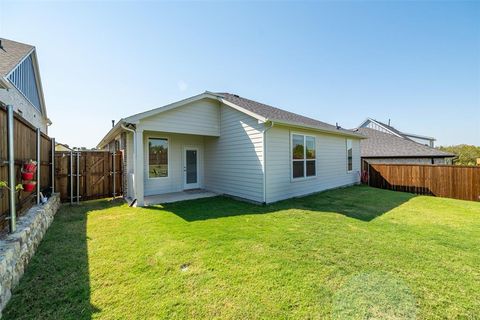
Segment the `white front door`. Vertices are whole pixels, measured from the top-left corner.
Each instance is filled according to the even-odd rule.
[[[184,179],[184,190],[190,189],[199,188],[199,173],[198,148],[192,147],[184,147],[184,159],[183,163]]]

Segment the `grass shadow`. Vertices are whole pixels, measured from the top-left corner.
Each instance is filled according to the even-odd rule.
[[[381,190],[364,186],[353,186],[344,188],[326,191],[303,197],[290,199],[264,206],[235,200],[227,197],[219,197],[185,201],[168,204],[145,207],[151,210],[165,210],[173,213],[185,220],[189,222],[221,218],[240,215],[255,214],[265,214],[282,210],[295,209],[341,214],[348,217],[368,222],[403,204],[415,196],[414,194]]]
[[[93,314],[99,310],[90,304],[90,285],[88,255],[87,221],[89,212],[119,205],[118,201],[114,202],[98,201],[90,201],[78,206],[63,205],[56,214],[55,218],[27,267],[25,273],[21,279],[19,285],[14,289],[12,298],[3,312],[3,319],[23,319],[30,318],[26,315],[35,315],[35,319],[91,319]]]

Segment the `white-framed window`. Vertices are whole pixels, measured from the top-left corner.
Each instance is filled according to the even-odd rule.
[[[169,141],[167,138],[159,138],[150,137],[148,140],[148,178],[161,178],[168,177],[169,171],[168,153]]]
[[[315,176],[316,174],[316,146],[315,137],[301,134],[291,133],[291,146],[292,150],[291,154],[292,168],[292,179],[297,179]]]
[[[346,152],[347,168],[347,172],[351,172],[353,169],[353,157],[352,140],[350,139],[346,139]]]

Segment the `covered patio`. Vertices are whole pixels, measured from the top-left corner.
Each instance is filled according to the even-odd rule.
[[[162,194],[147,196],[144,197],[144,205],[147,206],[166,203],[171,203],[180,201],[200,199],[201,198],[205,198],[214,197],[219,195],[215,193],[204,189],[193,189],[191,190],[187,190]]]

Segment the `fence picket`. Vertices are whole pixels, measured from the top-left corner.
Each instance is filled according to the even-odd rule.
[[[385,164],[368,164],[366,169],[369,173],[369,185],[373,187],[414,193],[467,200],[480,201],[480,167],[476,167],[445,165]]]
[[[109,197],[113,196],[114,192],[113,187],[113,163],[111,153],[107,151],[80,151],[80,160],[78,163],[78,171],[80,175],[78,179],[78,189],[76,176],[73,180],[75,186],[74,190],[77,190],[80,197],[80,201]],[[69,156],[69,152],[55,152],[56,177],[56,184],[62,201],[69,201],[69,195],[66,188],[63,188],[64,181],[70,170],[68,166],[68,161],[61,161]],[[115,174],[116,183],[115,184],[116,188],[115,195],[122,195],[122,175],[123,166],[121,153],[119,151],[115,157],[119,160],[115,163],[116,176]],[[75,160],[74,163],[73,174],[77,174],[77,165]],[[78,193],[75,191],[75,197]]]
[[[25,161],[37,159],[37,129],[18,114],[14,112],[14,143],[15,153],[14,155],[16,183],[22,183],[21,169]],[[40,153],[40,161],[37,165],[39,169],[40,179],[36,182],[40,187],[40,191],[47,196],[51,191],[51,186],[52,168],[50,164],[52,159],[52,139],[41,132],[40,139],[41,144]],[[4,106],[0,106],[0,181],[8,181],[7,144],[7,111]],[[17,217],[21,216],[31,207],[36,203],[36,190],[32,192],[19,191],[16,195],[16,209]],[[8,191],[4,188],[0,190],[0,232],[6,231],[8,224],[9,207],[8,202]],[[38,180],[35,176],[34,180]]]

